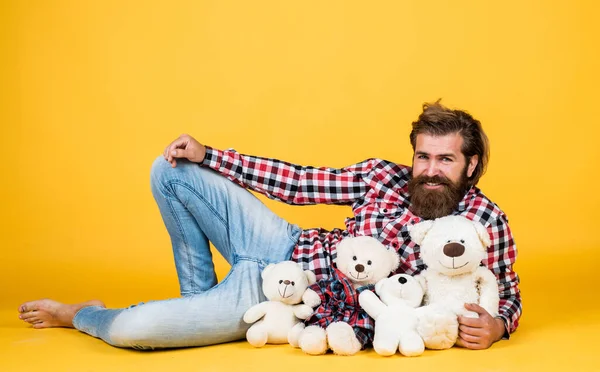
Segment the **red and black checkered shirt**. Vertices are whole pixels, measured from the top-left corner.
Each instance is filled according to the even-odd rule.
[[[322,328],[326,328],[331,324],[335,322],[345,322],[351,326],[358,340],[361,344],[362,348],[372,344],[374,336],[374,319],[369,316],[359,305],[359,296],[361,292],[367,290],[374,291],[374,285],[367,285],[355,288],[350,280],[340,271],[336,267],[331,272],[331,276],[317,281],[309,287],[318,294],[321,301],[320,305],[314,309],[314,313],[308,318],[304,322],[306,326],[317,325]]]
[[[393,247],[402,258],[397,273],[416,275],[426,268],[420,257],[419,247],[411,241],[408,230],[409,225],[422,221],[409,210],[408,183],[412,168],[379,159],[371,159],[340,169],[296,165],[274,159],[243,155],[232,149],[221,151],[208,147],[203,165],[212,168],[231,180],[242,186],[276,200],[295,205],[320,204],[350,205],[354,216],[345,219],[345,229],[334,229],[330,231],[319,228],[304,229],[291,258],[316,274],[318,280],[330,276],[338,242],[348,236],[373,236],[385,245]],[[511,333],[517,328],[522,309],[519,288],[519,276],[512,270],[517,254],[516,246],[505,214],[476,187],[472,187],[452,214],[461,215],[485,225],[493,242],[488,249],[488,257],[481,262],[494,272],[498,280],[500,299],[499,315],[504,319],[507,329]]]

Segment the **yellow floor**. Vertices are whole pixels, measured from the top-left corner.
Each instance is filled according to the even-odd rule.
[[[184,370],[222,371],[257,370],[316,371],[328,367],[343,370],[387,371],[393,368],[426,371],[436,368],[441,371],[545,371],[553,370],[594,371],[600,370],[600,356],[597,350],[597,336],[600,332],[600,321],[593,311],[578,312],[572,321],[543,324],[531,321],[523,325],[510,341],[502,341],[486,351],[472,351],[461,349],[454,349],[442,351],[426,351],[421,357],[409,358],[398,356],[383,358],[369,350],[352,357],[342,357],[330,355],[316,357],[305,355],[299,350],[286,345],[269,345],[260,349],[255,349],[245,342],[239,342],[208,347],[156,352],[143,352],[110,347],[99,340],[70,329],[34,330],[18,321],[15,311],[3,309],[0,313],[0,338],[1,352],[0,371],[44,371],[48,370],[67,371],[79,371]]]
[[[0,313],[0,371],[23,371],[36,370],[78,371],[183,370],[224,371],[240,370],[249,371],[259,370],[314,371],[329,368],[342,371],[348,370],[385,371],[395,368],[423,371],[433,370],[446,371],[600,371],[600,352],[597,347],[600,333],[600,314],[593,263],[582,261],[582,256],[570,257],[570,261],[579,265],[567,265],[559,271],[559,257],[545,256],[523,260],[522,285],[525,311],[519,328],[509,341],[501,341],[486,351],[471,351],[457,348],[443,351],[426,351],[421,357],[409,358],[398,356],[383,358],[369,350],[352,357],[329,355],[316,357],[306,355],[288,345],[268,346],[257,350],[244,342],[240,342],[201,348],[153,352],[143,352],[114,348],[97,339],[71,329],[57,329],[35,330],[18,320],[16,310],[19,301],[3,298]]]

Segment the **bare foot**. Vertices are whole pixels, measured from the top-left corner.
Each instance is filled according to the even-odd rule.
[[[49,299],[42,299],[34,301],[28,302],[21,305],[18,310],[20,319],[33,325],[33,328],[40,329],[40,328],[63,327],[73,328],[73,319],[76,313],[82,308],[92,306],[98,306],[105,307],[104,303],[98,300],[93,300],[75,304],[65,304]]]

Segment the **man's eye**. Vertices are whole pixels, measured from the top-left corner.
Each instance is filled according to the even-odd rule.
[[[445,162],[452,162],[452,159],[447,157],[444,157],[442,160]]]
[[[417,158],[418,159],[426,160],[427,158],[427,156],[425,155],[418,155]]]

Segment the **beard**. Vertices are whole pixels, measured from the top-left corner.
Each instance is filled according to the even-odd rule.
[[[409,209],[416,215],[425,219],[434,219],[450,215],[457,207],[470,187],[467,175],[467,166],[465,166],[459,181],[455,183],[449,179],[443,176],[436,176],[430,177],[422,175],[410,179],[408,185],[408,189],[410,196],[411,205]],[[440,189],[428,189],[423,186],[427,183],[434,183],[442,185]]]

